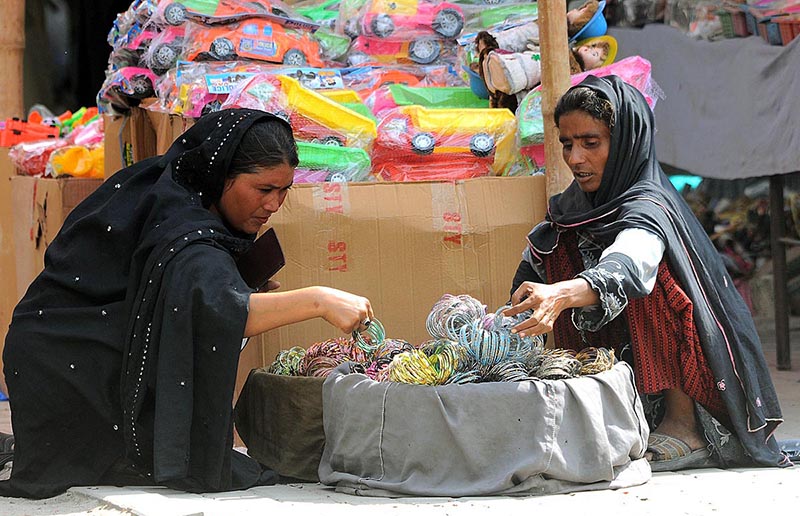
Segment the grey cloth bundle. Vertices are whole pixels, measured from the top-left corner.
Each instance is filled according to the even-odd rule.
[[[360,374],[346,374],[346,368],[337,368],[323,384],[323,419],[326,441],[319,469],[320,481],[345,493],[375,496],[464,496],[552,494],[584,490],[626,487],[645,483],[652,475],[644,456],[649,433],[630,367],[620,362],[610,370],[594,375],[565,380],[541,380],[512,383],[490,383],[428,387],[395,383],[378,383]]]

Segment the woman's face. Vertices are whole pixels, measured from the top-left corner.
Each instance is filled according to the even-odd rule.
[[[211,210],[219,214],[232,228],[247,234],[255,234],[282,205],[289,189],[293,183],[294,173],[294,168],[285,163],[279,165],[259,168],[253,173],[246,173],[238,175],[227,181],[221,197],[217,204]]]
[[[559,120],[559,139],[563,146],[562,153],[564,159],[571,170],[575,180],[584,192],[596,192],[600,186],[610,147],[610,131],[605,123],[580,110],[574,110],[562,115]]]

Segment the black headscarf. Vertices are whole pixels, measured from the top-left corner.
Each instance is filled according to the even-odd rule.
[[[767,465],[787,464],[772,435],[776,426],[783,420],[777,398],[750,312],[735,287],[711,241],[688,206],[663,172],[655,156],[653,114],[640,92],[614,75],[601,78],[590,76],[576,87],[588,87],[610,101],[614,109],[615,123],[611,131],[610,151],[599,189],[593,194],[586,194],[575,181],[562,193],[550,198],[546,220],[533,229],[528,239],[533,260],[539,260],[557,247],[560,232],[577,228],[608,246],[620,231],[629,228],[641,228],[658,235],[666,246],[665,257],[684,290],[694,304],[694,317],[703,350],[714,374],[717,387],[727,407],[732,424],[746,451],[756,463]]]
[[[164,155],[140,162],[113,175],[68,216],[61,231],[46,252],[44,268],[15,310],[3,353],[17,446],[11,480],[0,484],[0,494],[41,498],[58,494],[73,485],[97,485],[112,465],[133,464],[147,481],[191,491],[213,491],[249,487],[259,478],[260,468],[251,460],[232,451],[232,399],[250,292],[235,267],[235,257],[252,244],[253,235],[237,234],[207,207],[220,198],[228,166],[245,132],[255,123],[277,117],[255,110],[229,110],[205,116],[179,138]]]

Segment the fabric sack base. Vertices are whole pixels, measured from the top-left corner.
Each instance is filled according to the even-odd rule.
[[[606,372],[568,380],[541,380],[513,383],[490,383],[428,387],[395,383],[378,383],[361,374],[346,374],[346,368],[337,368],[323,384],[325,446],[319,469],[320,481],[346,493],[374,496],[468,496],[552,494],[586,490],[627,487],[644,483],[651,477],[650,467],[643,458],[649,433],[630,367],[622,362]]]

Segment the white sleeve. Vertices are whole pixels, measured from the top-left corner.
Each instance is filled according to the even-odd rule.
[[[600,258],[600,262],[611,253],[620,253],[629,257],[637,269],[640,281],[648,293],[652,292],[655,284],[658,268],[665,250],[665,246],[662,240],[652,232],[643,229],[631,228],[622,231],[618,234],[613,244],[604,250]]]

